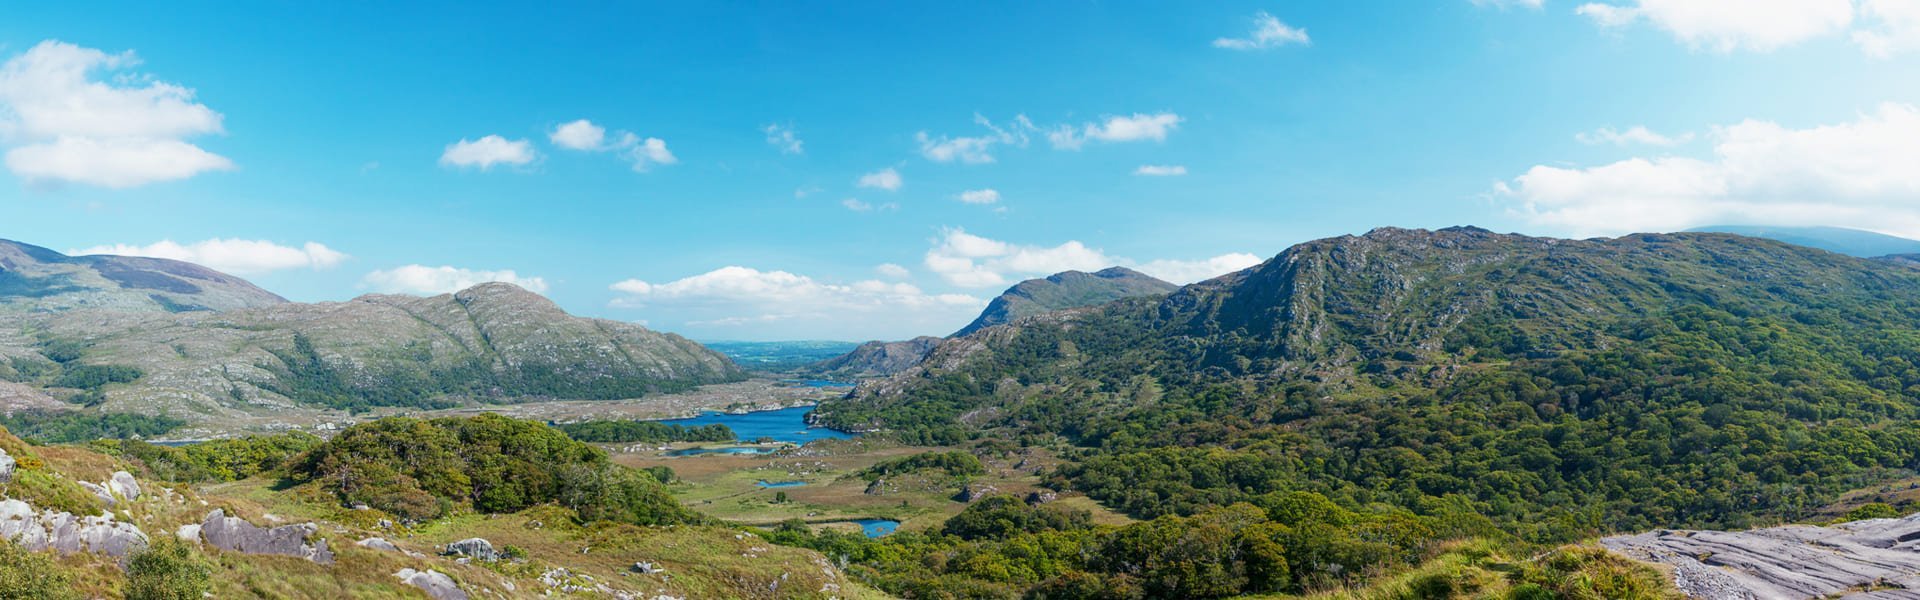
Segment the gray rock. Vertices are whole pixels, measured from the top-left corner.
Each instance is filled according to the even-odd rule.
[[[129,523],[117,521],[109,513],[98,516],[76,516],[68,512],[38,511],[24,501],[9,499],[0,502],[0,538],[9,539],[24,548],[34,551],[53,549],[64,555],[82,551],[117,557],[123,557],[148,547],[148,538],[139,528]]]
[[[117,471],[112,474],[110,479],[104,482],[104,487],[110,492],[130,501],[137,500],[141,495],[142,491],[140,486],[130,473],[123,471]]]
[[[1637,559],[1674,566],[1675,585],[1691,597],[1715,600],[1834,597],[1857,598],[1920,598],[1913,590],[1920,589],[1920,513],[1899,519],[1871,519],[1829,526],[1792,525],[1736,532],[1659,530],[1635,535],[1605,538],[1601,542],[1606,548]],[[1886,590],[1861,594],[1847,595],[1865,589]]]
[[[192,524],[183,525],[176,530],[175,537],[182,541],[186,541],[195,543],[199,543],[201,539],[201,524],[196,523]]]
[[[318,564],[333,564],[334,558],[324,539],[309,544],[308,539],[317,532],[318,527],[311,523],[282,526],[269,529],[254,525],[241,518],[226,516],[223,509],[216,509],[208,513],[201,526],[201,534],[208,543],[220,549],[248,554],[261,554],[291,556],[307,559]]]
[[[974,502],[994,494],[998,492],[998,488],[990,484],[978,483],[971,483],[963,486],[955,498],[960,501],[968,503]]]
[[[488,540],[475,537],[453,542],[446,545],[443,554],[467,557],[484,561],[493,561],[498,559],[499,555]]]
[[[16,460],[9,455],[4,449],[0,449],[0,483],[9,483],[12,481],[16,464]]]
[[[78,481],[77,484],[91,493],[98,499],[108,508],[114,507],[117,503],[117,501],[107,488],[95,483],[84,481]]]
[[[358,541],[356,545],[370,549],[388,551],[399,551],[398,547],[383,538],[374,537]]]
[[[435,600],[467,600],[468,596],[450,576],[433,570],[419,571],[409,568],[404,568],[393,575],[399,578],[407,585],[421,589],[431,598]]]

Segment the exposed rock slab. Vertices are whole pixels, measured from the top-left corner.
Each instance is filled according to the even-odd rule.
[[[208,513],[201,525],[200,534],[210,544],[220,549],[248,554],[282,555],[302,558],[321,564],[330,564],[335,560],[324,539],[309,544],[308,539],[317,531],[317,526],[311,523],[282,526],[269,529],[256,526],[243,519],[226,515],[223,509],[216,509]]]
[[[488,540],[476,537],[458,541],[447,544],[444,550],[444,554],[462,556],[484,561],[491,561],[499,559],[499,554]]]
[[[1898,519],[1870,519],[1829,526],[1793,525],[1737,532],[1660,530],[1635,535],[1604,538],[1601,545],[1630,557],[1675,566],[1675,584],[1691,597],[1715,600],[1793,598],[1920,599],[1920,514]]]
[[[0,538],[8,539],[26,549],[36,551],[52,549],[64,555],[82,551],[117,557],[123,557],[148,547],[148,538],[139,528],[130,523],[118,521],[110,515],[82,516],[49,510],[37,511],[26,502],[15,499],[0,500]]]
[[[0,483],[10,483],[13,478],[16,466],[16,460],[9,455],[4,449],[0,449]]]
[[[404,568],[394,574],[406,584],[423,590],[429,597],[435,600],[467,600],[468,596],[450,576],[433,570],[417,571],[410,568]]]

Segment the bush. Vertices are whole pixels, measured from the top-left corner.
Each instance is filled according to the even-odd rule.
[[[210,584],[210,570],[205,561],[199,558],[187,544],[166,536],[158,536],[148,548],[132,556],[128,561],[125,594],[126,600],[197,600],[207,592]]]
[[[0,540],[0,600],[59,600],[76,599],[80,596],[72,589],[70,576],[48,554],[29,551],[9,541]]]

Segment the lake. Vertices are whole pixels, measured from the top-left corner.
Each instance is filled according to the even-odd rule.
[[[853,521],[860,525],[865,536],[871,538],[883,537],[896,531],[900,523],[898,521],[886,519],[861,519]]]
[[[854,437],[853,434],[822,428],[809,428],[805,422],[805,416],[813,407],[795,407],[785,409],[732,414],[717,412],[709,412],[690,418],[660,421],[664,423],[689,427],[716,424],[723,424],[732,429],[740,441],[751,441],[764,437],[783,442],[803,445],[808,442],[825,439],[844,439]]]

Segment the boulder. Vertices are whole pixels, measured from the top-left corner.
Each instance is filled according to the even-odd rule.
[[[133,524],[115,520],[109,513],[96,516],[77,516],[67,512],[37,511],[23,500],[9,499],[0,502],[0,538],[8,539],[28,550],[37,551],[52,549],[64,555],[82,551],[117,557],[123,557],[148,547],[148,537]]]
[[[1026,498],[1025,502],[1030,505],[1037,505],[1052,502],[1058,500],[1058,494],[1050,490],[1042,490],[1030,493]]]
[[[484,561],[493,561],[498,559],[499,555],[490,542],[482,538],[475,537],[450,543],[445,546],[443,554],[447,555],[462,556]]]
[[[311,523],[282,526],[269,529],[256,526],[241,518],[227,516],[222,509],[213,509],[201,523],[201,534],[208,543],[220,549],[248,554],[282,555],[303,558],[319,564],[333,564],[334,558],[324,539],[309,544],[309,540],[319,528]]]
[[[1920,514],[1898,519],[1870,519],[1827,526],[1791,525],[1735,532],[1662,530],[1601,539],[1602,546],[1636,559],[1672,565],[1675,586],[1693,598],[1719,599],[1836,597],[1861,590],[1912,590],[1920,587]],[[1873,592],[1858,597],[1911,598],[1904,592]]]
[[[999,492],[996,487],[988,484],[978,483],[964,485],[955,497],[957,500],[968,503],[974,502]]]
[[[195,523],[191,524],[183,525],[177,529],[175,535],[178,540],[199,543],[201,539],[201,524]]]
[[[75,482],[81,487],[91,493],[108,508],[114,507],[117,503],[117,501],[107,488],[95,483],[84,481]]]
[[[104,487],[110,492],[130,501],[137,500],[141,495],[142,491],[140,486],[130,473],[123,471],[117,471],[104,483]]]
[[[4,449],[0,449],[0,483],[9,483],[12,481],[16,465],[16,460],[9,455]]]
[[[431,598],[435,600],[467,600],[468,596],[450,576],[433,570],[417,571],[411,568],[404,568],[393,575],[402,580],[405,584],[422,590]]]

